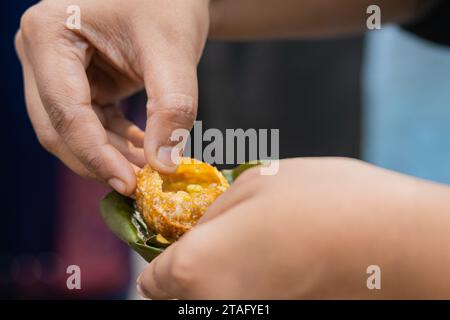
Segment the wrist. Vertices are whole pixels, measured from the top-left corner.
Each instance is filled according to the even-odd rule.
[[[424,239],[417,236],[417,231],[423,224],[424,207],[429,209],[433,192],[429,190],[431,184],[425,183],[420,180],[385,171],[379,173],[381,183],[374,182],[370,189],[374,190],[369,194],[365,192],[356,195],[348,214],[339,216],[344,220],[332,222],[330,237],[326,241],[330,244],[325,254],[327,259],[323,261],[323,271],[318,277],[315,295],[329,297],[346,299],[351,298],[400,298],[407,297],[408,291],[418,287],[419,283],[412,284],[411,279],[419,268],[421,252],[426,250],[422,243]],[[368,278],[373,275],[374,268],[379,268],[381,277],[381,290],[368,288]]]
[[[355,233],[350,233],[347,241],[355,245],[347,245],[347,250],[340,255],[336,260],[338,274],[334,276],[345,280],[341,284],[349,283],[348,288],[353,291],[343,293],[345,297],[351,297],[354,292],[358,292],[358,297],[391,299],[426,298],[424,297],[448,298],[450,293],[447,285],[450,281],[450,276],[447,271],[450,267],[450,255],[446,249],[450,246],[450,238],[448,230],[450,223],[450,188],[418,179],[393,174],[394,178],[386,189],[390,190],[378,201],[378,206],[373,207],[373,215],[364,218],[368,221],[361,222],[361,230]],[[380,268],[381,274],[381,290],[370,290],[367,286],[367,279],[371,276],[367,272],[368,266],[376,266]]]
[[[449,231],[450,223],[450,187],[417,179],[416,186],[410,208],[411,215],[405,223],[406,227],[404,233],[402,249],[398,256],[402,258],[402,263],[397,263],[396,273],[398,280],[399,288],[403,288],[406,295],[411,298],[449,298],[450,292],[448,285],[450,278],[448,271],[450,267],[450,255],[447,250],[450,246],[450,235]]]

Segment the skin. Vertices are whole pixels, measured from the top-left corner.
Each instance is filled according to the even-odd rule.
[[[209,22],[208,0],[133,0],[129,1],[111,0],[106,6],[104,1],[81,0],[77,2],[81,10],[81,30],[69,30],[65,23],[68,17],[66,9],[73,2],[64,0],[50,0],[41,2],[24,12],[16,39],[16,48],[23,67],[25,92],[29,116],[41,144],[78,174],[104,182],[123,194],[128,195],[134,191],[136,185],[135,170],[147,162],[160,172],[171,172],[177,168],[170,158],[173,144],[169,138],[175,129],[190,129],[196,116],[197,106],[197,84],[196,67],[206,40]],[[145,133],[124,118],[117,107],[118,101],[144,88],[148,96],[148,119]]]
[[[296,299],[337,298],[342,299],[365,298],[371,299],[450,298],[449,280],[450,254],[445,250],[450,244],[448,229],[450,221],[450,188],[381,169],[356,160],[341,158],[305,158],[280,161],[280,171],[274,176],[261,176],[257,168],[245,173],[209,208],[201,222],[148,265],[138,280],[138,289],[144,296],[154,299],[180,298],[187,299]],[[367,267],[375,264],[381,267],[382,290],[367,290]]]
[[[299,38],[326,36],[365,31],[366,8],[373,2],[362,0],[285,0],[281,7],[278,0],[214,0],[134,0],[124,1],[78,0],[82,15],[82,30],[70,30],[65,26],[67,6],[73,3],[65,0],[46,0],[29,9],[24,15],[16,39],[16,48],[23,67],[25,92],[29,116],[41,144],[78,174],[106,183],[123,194],[130,195],[136,187],[135,171],[147,162],[157,170],[167,173],[177,168],[170,158],[172,143],[169,138],[173,130],[192,127],[197,107],[197,88],[196,67],[207,38],[243,40],[265,38]],[[448,237],[449,188],[382,170],[354,160],[332,159],[283,160],[276,176],[260,176],[253,170],[245,174],[209,209],[201,223],[169,248],[146,268],[138,280],[138,291],[151,298],[450,298],[447,277],[450,256],[439,248],[450,245]],[[141,89],[146,89],[148,117],[145,133],[124,118],[117,107],[118,101]],[[406,22],[424,11],[428,1],[412,0],[385,0],[377,2],[382,8],[383,22]],[[366,267],[373,264],[380,265],[383,273],[383,290],[368,291],[366,287]]]

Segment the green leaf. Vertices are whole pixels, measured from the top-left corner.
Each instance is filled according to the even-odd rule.
[[[221,171],[230,184],[234,182],[243,172],[252,168],[264,164],[260,161],[257,160],[246,163],[244,163],[232,169],[228,170],[223,170]]]
[[[104,220],[109,228],[113,233],[137,252],[148,262],[152,260],[164,250],[164,249],[149,245],[146,242],[145,235],[139,229],[136,219],[136,211],[133,204],[134,200],[124,196],[112,190],[101,202],[101,213]],[[142,227],[148,232],[145,223]]]
[[[101,202],[100,207],[102,216],[109,229],[118,237],[143,257],[148,263],[162,252],[170,243],[165,239],[152,233],[147,227],[142,218],[135,208],[134,200],[124,196],[112,190]],[[230,184],[242,173],[247,170],[261,164],[258,160],[240,165],[233,169],[229,170],[222,170],[223,174]]]

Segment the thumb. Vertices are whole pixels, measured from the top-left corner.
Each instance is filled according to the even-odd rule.
[[[210,232],[209,228],[204,227],[209,225],[207,223],[202,226],[194,228],[184,235],[178,240],[167,248],[149,264],[146,267],[137,279],[137,290],[140,295],[146,298],[153,299],[184,299],[193,297],[194,290],[198,283],[198,271],[201,266],[203,256],[211,256],[215,252],[208,242],[203,240],[208,238]],[[213,231],[220,235],[215,227]]]
[[[169,55],[165,54],[165,58],[151,59],[144,75],[145,85],[148,97],[147,110],[147,121],[144,144],[144,149],[147,162],[155,169],[164,173],[173,172],[176,168],[177,157],[181,155],[186,139],[179,141],[180,136],[186,137],[194,124],[197,112],[197,101],[198,97],[197,84],[196,61],[189,60],[189,55],[184,55],[180,53]]]

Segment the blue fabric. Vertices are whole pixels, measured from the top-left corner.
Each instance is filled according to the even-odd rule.
[[[364,159],[380,166],[412,175],[450,184],[450,48],[437,45],[419,38],[397,27],[387,27],[380,31],[370,32],[367,37],[364,69],[363,74],[363,98],[364,114],[363,155]]]

